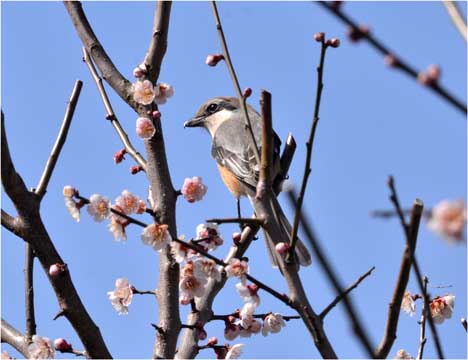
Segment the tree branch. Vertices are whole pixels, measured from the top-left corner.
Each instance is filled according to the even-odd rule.
[[[456,28],[466,41],[468,41],[467,32],[468,32],[467,25],[457,5],[456,1],[447,0],[443,0],[443,4],[444,4],[451,19]]]
[[[351,285],[341,294],[336,297],[319,315],[319,317],[323,320],[330,311],[345,297],[361,283],[364,279],[370,275],[375,268],[375,266],[372,266],[367,272],[362,275]]]
[[[274,192],[277,196],[281,191],[281,187],[284,180],[288,178],[288,172],[297,147],[295,140],[291,133],[289,133],[284,146],[280,161],[280,171],[274,180],[273,187]]]
[[[2,318],[1,321],[1,342],[9,344],[19,352],[26,358],[30,358],[28,347],[28,341],[26,337]]]
[[[82,88],[83,82],[78,79],[75,83],[72,93],[68,102],[64,117],[61,128],[57,137],[57,138],[47,162],[40,180],[35,192],[41,200],[45,193],[46,193],[47,187],[59,156],[66,139],[80,94]]]
[[[172,1],[158,1],[155,13],[152,38],[146,55],[144,60],[147,70],[147,78],[154,83],[158,79],[163,58],[167,48],[167,39]]]
[[[392,56],[393,60],[395,58],[394,67],[400,70],[407,75],[416,81],[420,72],[412,67],[401,58],[397,56],[391,51],[381,42],[369,32],[362,32],[358,24],[355,22],[338,7],[333,7],[328,1],[319,1],[317,3],[334,15],[340,20],[347,25],[354,31],[357,31],[363,39],[367,41],[375,50],[385,56]],[[434,82],[426,86],[449,103],[463,113],[466,121],[467,105],[457,98],[447,90],[438,84],[438,82]]]
[[[15,218],[10,215],[5,211],[1,209],[1,225],[14,234],[20,237],[22,233],[23,229],[20,218],[16,217]]]
[[[87,49],[83,46],[83,61],[86,63],[99,92],[103,103],[106,110],[106,117],[111,123],[118,135],[122,142],[127,153],[131,155],[133,158],[143,169],[146,173],[146,161],[141,155],[134,147],[129,138],[127,134],[121,125],[115,114],[103,84],[102,79],[98,74],[95,68],[93,61],[89,55]]]
[[[419,323],[420,325],[420,336],[418,352],[416,359],[419,360],[423,358],[424,347],[426,343],[427,340],[425,334],[426,321],[427,317],[431,316],[429,309],[426,306],[426,302],[423,302],[423,304],[421,314],[421,319]],[[424,277],[423,282],[424,282],[424,286],[423,299],[427,298],[427,285],[428,281],[427,277]]]
[[[34,278],[33,274],[34,264],[34,260],[35,256],[31,244],[27,243],[25,245],[25,263],[24,274],[25,296],[25,305],[26,327],[26,331],[25,335],[28,341],[31,341],[32,336],[36,334],[35,307],[34,309]]]
[[[273,148],[273,135],[272,118],[271,99],[271,95],[267,90],[262,90],[260,103],[261,105],[262,127],[262,136],[261,159],[260,173],[256,191],[256,196],[259,197],[263,196],[264,192],[272,186]]]

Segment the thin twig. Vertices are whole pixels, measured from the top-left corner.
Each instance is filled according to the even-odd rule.
[[[67,106],[60,130],[45,167],[42,175],[36,188],[35,192],[41,199],[47,191],[47,187],[60,154],[66,139],[81,91],[83,83],[81,80],[76,80],[72,93],[68,102]]]
[[[36,322],[35,318],[34,295],[34,278],[33,274],[34,264],[34,260],[35,256],[31,244],[25,242],[25,262],[24,273],[25,307],[26,326],[26,330],[25,335],[29,342],[31,340],[32,336],[36,334]]]
[[[466,331],[468,332],[468,327],[467,320],[464,318],[462,318],[461,321],[461,323],[465,330]]]
[[[224,55],[225,60],[238,98],[245,118],[245,125],[247,129],[252,143],[255,156],[257,164],[261,164],[261,159],[258,147],[256,142],[248,112],[246,104],[246,99],[242,94],[238,79],[230,56],[221,22],[217,8],[216,1],[210,1],[210,3],[218,34],[220,40]]]
[[[234,313],[223,315],[213,315],[211,319],[212,320],[217,320],[228,321],[230,317],[240,318],[239,317],[240,312],[234,312]],[[282,317],[285,321],[289,321],[294,319],[298,319],[302,318],[298,315],[282,315]],[[272,313],[270,312],[268,313],[258,314],[254,314],[252,318],[263,319],[270,314]]]
[[[418,352],[416,359],[421,360],[423,357],[424,347],[427,341],[427,339],[425,335],[426,321],[427,317],[431,316],[429,310],[426,306],[426,302],[424,300],[423,302],[421,314],[421,319],[419,323],[420,325],[420,336]],[[423,280],[424,286],[423,299],[427,299],[427,288],[428,278],[425,276]]]
[[[397,56],[391,51],[381,42],[369,32],[362,32],[358,24],[345,14],[341,8],[332,6],[329,2],[325,1],[316,2],[326,9],[347,25],[354,31],[357,31],[361,36],[364,39],[375,49],[384,56],[392,56],[395,60],[394,67],[416,80],[420,72],[412,67],[401,58]],[[466,115],[464,117],[466,121],[467,107],[465,103],[457,98],[447,90],[438,84],[438,82],[434,82],[426,86],[438,95]]]
[[[215,218],[211,219],[208,219],[205,221],[218,224],[233,223],[247,224],[250,225],[260,226],[265,222],[261,219],[255,218]]]
[[[324,271],[328,279],[332,284],[337,295],[342,294],[344,291],[342,285],[319,243],[314,234],[312,228],[307,219],[301,210],[300,215],[300,221],[305,234],[320,265]],[[372,358],[374,354],[372,345],[368,335],[357,315],[351,300],[347,295],[343,300],[347,314],[352,324],[353,329],[362,345],[366,351],[369,358]],[[293,208],[297,208],[298,204],[293,189],[287,192],[290,203]]]
[[[386,210],[388,209],[383,210],[377,209],[378,210],[373,210],[370,212],[370,216],[374,217],[385,218],[390,218],[399,216],[398,212],[393,209],[391,210]],[[425,209],[422,215],[427,218],[429,218],[430,217],[432,213],[432,209]],[[405,209],[401,209],[401,210],[404,215],[405,216],[411,214],[412,209],[404,208]]]
[[[297,235],[299,226],[300,215],[305,194],[308,179],[311,173],[311,166],[312,152],[315,135],[319,119],[319,114],[322,91],[324,86],[323,81],[323,76],[326,51],[328,47],[323,36],[321,43],[321,48],[319,64],[317,68],[317,84],[313,120],[306,146],[307,149],[306,154],[306,160],[304,164],[304,170],[303,177],[295,214],[293,225],[290,236],[290,249],[286,261],[294,260],[295,248],[298,239]]]
[[[9,344],[19,352],[26,358],[30,358],[28,347],[28,341],[26,337],[6,321],[2,317],[1,322],[1,342]]]
[[[372,266],[367,272],[362,275],[351,285],[341,294],[336,297],[319,315],[319,317],[323,320],[330,311],[345,297],[361,283],[364,279],[370,275],[375,268],[375,266]]]
[[[288,176],[288,172],[297,147],[295,140],[291,133],[289,133],[284,146],[280,161],[280,171],[274,180],[273,189],[277,196],[281,191],[281,187],[284,181]]]
[[[129,139],[127,134],[121,125],[114,112],[111,104],[103,84],[102,78],[98,74],[93,62],[88,52],[84,46],[83,49],[83,60],[87,65],[90,72],[95,82],[103,103],[106,110],[106,119],[110,120],[111,123],[117,133],[123,144],[127,153],[131,155],[133,158],[143,169],[146,173],[146,160],[142,156],[135,148]]]
[[[444,4],[452,21],[459,32],[463,37],[466,41],[468,41],[468,37],[467,31],[468,33],[467,25],[457,5],[457,1],[443,0],[443,4]]]
[[[259,180],[257,184],[256,195],[257,198],[262,197],[266,190],[272,186],[273,146],[273,135],[272,118],[271,99],[271,95],[267,90],[262,90],[260,102],[261,106],[262,128],[261,164],[260,169]]]

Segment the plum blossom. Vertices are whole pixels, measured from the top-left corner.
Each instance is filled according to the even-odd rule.
[[[224,55],[222,54],[212,54],[208,55],[205,62],[208,66],[212,66],[212,67],[216,66],[219,62],[219,61],[224,60]]]
[[[87,208],[88,213],[91,215],[96,222],[101,222],[105,219],[109,217],[111,212],[110,209],[110,203],[109,199],[98,194],[93,194],[90,198],[90,202]]]
[[[290,246],[288,243],[284,242],[278,242],[275,247],[275,251],[282,256],[285,256],[288,252],[290,248]]]
[[[240,325],[227,322],[226,321],[226,326],[224,330],[224,336],[226,340],[231,341],[235,339],[239,336],[241,331],[241,327]]]
[[[124,278],[118,278],[115,282],[115,290],[107,293],[114,309],[118,311],[119,315],[124,314],[128,314],[128,306],[132,303],[133,293],[132,287],[129,283],[128,279]]]
[[[240,333],[240,337],[245,337],[243,338],[249,337],[253,334],[257,334],[261,332],[262,326],[260,322],[254,319],[251,323],[249,327],[241,329]]]
[[[254,284],[245,285],[241,283],[237,283],[236,288],[239,294],[244,301],[244,302],[248,303],[252,303],[254,306],[258,306],[260,303],[260,298],[258,294],[258,285]]]
[[[80,221],[80,208],[82,207],[81,203],[77,203],[73,198],[78,193],[77,190],[72,187],[67,185],[63,189],[63,193],[65,204],[66,207],[69,213],[72,217],[74,219],[78,222]]]
[[[142,214],[145,213],[146,209],[146,205],[145,201],[140,199],[138,202],[138,206],[136,210],[137,215],[138,214]]]
[[[54,346],[57,351],[64,352],[70,352],[72,349],[72,345],[62,338],[58,338],[54,340]]]
[[[465,230],[467,218],[467,212],[466,203],[462,200],[453,201],[443,200],[433,208],[427,224],[429,229],[433,231],[450,242],[453,243],[459,242],[463,240],[465,236]]]
[[[128,222],[127,220],[123,219],[120,216],[113,214],[110,216],[111,221],[108,225],[109,231],[113,234],[114,238],[114,240],[119,241],[119,240],[126,241],[127,239],[125,228],[127,226]]]
[[[194,255],[194,252],[179,242],[174,241],[170,243],[171,248],[171,252],[175,259],[178,263],[181,263],[192,255]],[[180,235],[178,239],[183,241],[186,237],[184,235]]]
[[[445,319],[451,318],[453,312],[454,306],[454,302],[455,296],[450,294],[440,297],[439,295],[430,302],[430,312],[433,319],[434,323],[438,324],[443,323]]]
[[[198,257],[193,261],[194,265],[194,271],[195,275],[199,278],[204,278],[206,279],[211,278],[217,281],[221,281],[221,274],[220,267],[216,264],[214,260],[208,259],[202,257]]]
[[[152,120],[146,117],[139,117],[136,122],[136,132],[139,137],[143,139],[149,139],[154,136],[156,130]]]
[[[68,185],[63,188],[63,196],[67,198],[68,197],[70,198],[76,195],[77,194],[77,190],[72,187]]]
[[[269,313],[264,319],[263,323],[262,334],[263,336],[267,336],[269,332],[273,333],[277,333],[280,332],[281,328],[286,326],[286,324],[281,314],[277,313]]]
[[[30,359],[50,359],[55,358],[55,350],[51,340],[45,337],[41,337],[35,334],[32,338],[32,343],[28,347],[28,351],[30,355]]]
[[[198,225],[196,229],[197,236],[195,240],[202,240],[198,244],[211,250],[215,249],[219,246],[223,244],[223,240],[220,236],[218,229],[218,225],[214,223],[204,223]]]
[[[200,265],[189,260],[181,271],[179,284],[180,296],[179,300],[181,304],[185,305],[189,303],[194,297],[201,297],[204,293],[207,280],[206,276],[197,268]]]
[[[158,92],[155,97],[154,100],[155,103],[160,105],[166,103],[168,98],[172,97],[174,93],[174,88],[170,85],[166,83],[158,83],[155,88],[157,88]]]
[[[144,228],[141,237],[142,241],[147,245],[152,246],[156,251],[160,251],[167,245],[171,242],[171,237],[167,229],[169,225],[161,224],[152,224]]]
[[[245,276],[249,271],[249,266],[247,262],[243,260],[240,260],[236,258],[233,258],[229,260],[228,264],[225,268],[228,277],[233,277],[231,276],[239,277],[241,281],[242,284],[245,284],[246,280],[246,276]]]
[[[415,359],[412,356],[403,349],[399,349],[401,350],[398,350],[394,359]]]
[[[245,304],[240,312],[239,317],[240,315],[240,320],[239,324],[240,324],[242,328],[246,329],[250,327],[252,324],[254,320],[255,305],[253,303],[247,302]]]
[[[225,359],[238,359],[242,354],[244,344],[236,344],[231,347],[229,347],[229,349],[225,357]]]
[[[190,178],[186,178],[182,187],[181,192],[185,199],[190,203],[202,200],[207,191],[207,186],[202,183],[202,178],[197,176]]]
[[[115,203],[115,209],[127,215],[137,212],[140,206],[140,199],[138,196],[134,195],[127,190],[124,190],[119,197],[116,198]]]
[[[144,105],[148,105],[152,103],[156,95],[159,95],[159,87],[154,87],[152,83],[148,79],[143,81],[136,81],[132,86],[133,94],[133,98],[136,102]]]
[[[403,300],[402,298],[401,308],[404,312],[408,313],[410,316],[414,316],[415,312],[415,302],[410,292],[407,290],[404,295]]]
[[[139,65],[133,70],[133,74],[135,78],[140,78],[144,76],[147,72],[146,67],[147,66],[143,63]]]

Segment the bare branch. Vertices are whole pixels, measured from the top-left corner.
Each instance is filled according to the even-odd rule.
[[[159,76],[161,66],[167,47],[167,39],[172,1],[158,1],[155,13],[152,38],[146,55],[144,60],[147,70],[147,77],[152,83],[156,82]]]
[[[323,269],[328,279],[332,284],[337,295],[344,293],[343,288],[338,278],[330,264],[325,254],[317,240],[308,221],[301,211],[300,216],[300,220],[305,234],[319,263]],[[347,314],[352,324],[353,329],[367,353],[369,358],[373,358],[373,348],[370,342],[369,337],[362,325],[355,311],[350,298],[347,295],[343,300]],[[293,191],[288,191],[287,194],[292,207],[297,208],[297,201]]]
[[[47,162],[40,180],[35,192],[41,199],[46,192],[47,188],[49,182],[61,151],[66,139],[80,94],[82,88],[83,82],[78,79],[75,83],[71,96],[68,102],[64,117],[61,128],[57,137],[57,138]]]
[[[35,307],[34,309],[34,276],[33,278],[34,260],[35,256],[31,244],[27,243],[25,245],[25,263],[24,274],[25,296],[25,305],[26,327],[26,331],[25,335],[29,342],[31,340],[32,336],[36,334]]]
[[[423,358],[424,347],[427,341],[427,339],[425,335],[426,321],[427,317],[431,316],[429,310],[426,306],[426,302],[424,300],[421,313],[421,320],[419,321],[420,327],[420,336],[418,352],[416,359],[419,360]],[[428,281],[427,277],[424,277],[423,282],[424,282],[424,286],[423,299],[427,298],[427,285]]]
[[[301,210],[306,190],[307,182],[311,172],[311,166],[312,150],[316,131],[319,119],[319,114],[322,91],[324,86],[323,83],[323,76],[326,51],[328,47],[323,36],[321,42],[321,50],[319,64],[317,68],[317,84],[313,120],[308,140],[306,144],[307,151],[306,154],[306,160],[304,164],[304,171],[298,200],[293,225],[290,236],[290,243],[291,245],[287,259],[288,260],[294,259],[295,247],[298,239],[297,235],[299,226],[299,222]]]
[[[241,105],[242,111],[244,115],[245,121],[245,125],[248,131],[253,147],[254,152],[256,159],[257,164],[261,164],[261,159],[259,151],[252,128],[246,104],[246,99],[242,94],[238,79],[232,63],[221,23],[221,22],[217,8],[216,1],[210,1],[210,3],[218,34],[222,47],[226,63],[238,98]]]
[[[466,331],[468,332],[468,327],[467,320],[464,318],[462,318],[461,321],[461,323],[465,330]]]
[[[273,188],[276,195],[281,192],[281,187],[284,180],[287,179],[290,166],[296,150],[296,143],[294,138],[290,132],[285,142],[285,146],[284,146],[280,161],[280,171],[274,180]]]
[[[95,82],[103,103],[106,110],[106,117],[111,123],[118,135],[122,142],[127,153],[130,154],[133,158],[143,169],[146,173],[146,161],[138,151],[134,147],[129,138],[127,134],[121,125],[114,112],[106,91],[103,84],[102,79],[98,74],[95,68],[93,61],[85,47],[83,49],[83,60],[87,65],[92,77]]]
[[[375,268],[375,266],[372,266],[367,272],[362,275],[351,285],[341,294],[336,297],[319,315],[319,317],[323,320],[330,311],[349,293],[357,287],[364,279],[370,275]]]
[[[456,1],[447,0],[443,0],[443,4],[444,4],[451,19],[456,28],[466,41],[468,41],[468,31],[466,22],[463,17],[457,5]]]
[[[1,225],[14,234],[21,237],[21,236],[23,229],[21,221],[21,219],[17,217],[13,217],[6,212],[2,208],[1,213]]]
[[[260,102],[261,106],[262,126],[262,136],[261,159],[260,173],[256,191],[256,196],[261,197],[266,190],[272,186],[273,148],[273,134],[272,119],[271,94],[267,91],[262,89]]]
[[[393,66],[415,80],[417,79],[420,72],[412,67],[401,58],[397,56],[391,51],[381,42],[369,32],[362,32],[358,24],[355,22],[338,7],[334,7],[328,1],[319,1],[317,3],[334,15],[353,30],[358,32],[362,38],[368,42],[375,50],[385,56],[390,56],[395,60]],[[447,90],[438,84],[438,82],[434,82],[426,86],[438,95],[459,110],[464,113],[464,117],[466,121],[467,105],[457,98]]]
[[[264,223],[262,219],[254,218],[214,218],[212,219],[208,219],[205,221],[218,224],[233,223],[238,223],[252,225],[260,226]]]
[[[2,318],[1,321],[1,342],[9,344],[19,352],[26,358],[30,358],[28,347],[28,341],[26,337]]]

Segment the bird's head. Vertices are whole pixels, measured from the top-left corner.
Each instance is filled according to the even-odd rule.
[[[239,113],[240,105],[238,98],[228,97],[217,97],[212,99],[211,99],[202,104],[194,117],[184,123],[184,127],[202,127],[209,131],[212,137],[219,126],[225,121]]]

